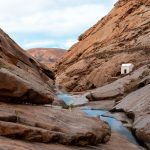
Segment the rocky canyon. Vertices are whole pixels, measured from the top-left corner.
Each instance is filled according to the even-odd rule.
[[[21,48],[10,36],[0,29],[0,149],[3,150],[94,150],[150,150],[150,53],[150,0],[119,0],[110,12],[93,26],[78,37],[78,42],[71,47],[68,51],[62,49],[44,48],[39,48],[31,49],[27,51]],[[121,65],[124,63],[132,63],[135,67],[129,74],[121,75]]]
[[[137,68],[146,63],[147,63],[148,59],[147,53],[149,50],[149,34],[150,36],[149,27],[149,14],[149,0],[119,0],[115,5],[111,12],[106,16],[99,21],[92,27],[78,37],[79,42],[72,46],[69,51],[56,65],[56,80],[57,84],[64,88],[68,91],[72,91],[77,92],[92,89],[106,84],[110,82],[115,79],[120,77],[120,64],[130,62],[134,64],[136,68]]]

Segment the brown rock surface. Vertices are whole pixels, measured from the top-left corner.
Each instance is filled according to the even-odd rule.
[[[55,96],[54,91],[54,74],[46,67],[42,65],[35,60],[24,51],[6,34],[0,29],[0,103],[0,136],[14,139],[18,139],[23,141],[43,143],[54,143],[68,145],[78,145],[82,146],[91,145],[96,145],[100,143],[106,143],[110,138],[111,132],[109,126],[97,118],[93,118],[86,116],[85,117],[82,113],[72,112],[68,110],[57,109],[51,106],[38,106],[29,104],[29,103],[38,104],[45,104],[54,102],[58,102],[58,100]],[[11,145],[11,148],[7,142],[5,138],[2,147],[4,149],[18,149],[18,144]],[[29,143],[22,147],[20,146],[22,149],[30,148]],[[25,105],[5,104],[8,103],[20,103]],[[13,141],[14,144],[18,141]],[[6,141],[7,145],[4,144]]]
[[[13,103],[34,103],[38,104],[47,103],[51,103],[53,100],[55,96],[54,95],[54,88],[53,84],[54,74],[46,67],[42,65],[35,60],[24,51],[6,34],[1,30],[0,31],[0,101],[8,102]]]
[[[137,137],[139,139],[147,144],[149,143],[150,145],[150,84],[140,89],[135,91],[128,95],[116,106],[115,107],[116,110],[123,110],[128,116],[129,117],[134,120],[133,127],[131,127],[135,130],[135,134]]]
[[[96,101],[108,99],[119,100],[126,94],[141,87],[141,86],[145,86],[146,84],[150,83],[150,69],[148,65],[141,67],[140,68],[136,70],[132,73],[131,74],[121,78],[111,83],[93,90],[91,92],[87,92],[87,98],[92,101]]]
[[[27,53],[34,57],[35,59],[41,63],[42,63],[48,66],[51,66],[63,56],[66,52],[67,51],[63,49],[51,48],[35,48],[27,50]]]
[[[93,101],[88,103],[88,106],[93,110],[102,110],[100,109],[104,110],[103,109],[107,110],[111,110],[115,105],[115,100],[104,100],[102,101]]]
[[[32,142],[47,143],[59,143],[65,145],[78,145],[82,146],[89,145],[96,145],[100,143],[105,143],[109,140],[110,136],[110,128],[103,122],[97,118],[93,118],[85,116],[81,113],[75,112],[74,111],[70,112],[69,110],[55,109],[51,107],[37,106],[22,105],[18,105],[0,104],[0,135],[6,137],[10,138],[23,140]]]
[[[127,63],[129,62],[134,64],[136,68],[143,64],[147,63],[148,59],[150,42],[150,30],[149,26],[150,18],[150,4],[149,0],[120,0],[109,14],[103,18],[96,24],[79,37],[79,42],[71,47],[68,53],[56,64],[57,84],[62,86],[68,91],[81,91],[101,86],[107,83],[112,81],[112,77],[119,77],[120,71],[120,65],[123,63]]]
[[[116,101],[116,105],[113,110],[114,113],[109,114],[109,113],[105,114],[105,116],[112,116],[122,121],[124,125],[130,128],[132,128],[136,135],[138,139],[142,141],[149,147],[150,141],[150,98],[149,100],[150,94],[150,69],[149,64],[145,66],[141,67],[132,73],[107,85],[103,86],[91,91],[92,92],[87,92],[86,96],[89,100],[93,101],[102,102],[102,103],[109,100],[107,99],[111,99],[108,101]],[[110,103],[109,106],[111,106]]]
[[[0,137],[0,149],[3,150],[36,150],[116,150],[117,147],[117,150],[144,150],[144,148],[138,147],[138,146],[131,143],[127,140],[123,138],[116,134],[112,134],[111,140],[106,144],[100,145],[96,147],[95,146],[79,147],[71,147],[67,146],[50,144],[34,143],[25,142],[17,140],[7,139],[9,138]]]

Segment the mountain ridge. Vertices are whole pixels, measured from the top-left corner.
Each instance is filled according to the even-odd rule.
[[[63,56],[65,56],[63,55],[67,52],[66,51],[65,49],[51,48],[33,48],[28,50],[27,51],[28,55],[29,54],[33,57],[38,61],[41,63],[42,63],[48,66],[51,66]]]

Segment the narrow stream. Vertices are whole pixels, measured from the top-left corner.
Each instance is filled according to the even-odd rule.
[[[111,128],[111,130],[120,134],[120,135],[125,137],[128,138],[129,141],[137,145],[139,145],[136,139],[132,134],[130,130],[129,132],[129,129],[123,126],[122,122],[117,120],[117,119],[110,117],[105,117],[101,116],[108,112],[109,111],[103,110],[96,110],[86,109],[82,109],[82,111],[86,113],[88,115],[94,117],[98,117],[102,120],[108,123]]]
[[[121,122],[114,118],[110,117],[105,117],[101,116],[108,112],[107,110],[92,110],[88,107],[84,107],[86,108],[83,108],[80,110],[89,116],[94,117],[98,117],[102,120],[108,123],[111,128],[111,130],[118,133],[122,136],[126,137],[129,141],[137,145],[139,145],[135,137],[134,137],[129,129],[123,126],[122,122]],[[76,96],[67,94],[60,92],[62,93],[58,93],[58,97],[62,100],[68,105],[72,105],[76,106],[82,98]],[[81,101],[81,104],[85,103],[86,105],[87,101],[84,99],[85,100]],[[75,98],[77,97],[77,99]]]

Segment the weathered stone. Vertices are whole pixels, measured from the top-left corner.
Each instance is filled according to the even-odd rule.
[[[127,114],[132,112],[132,114],[134,114],[132,118],[134,122],[132,127],[135,132],[135,134],[139,140],[140,140],[146,143],[150,143],[150,98],[149,100],[150,94],[150,85],[148,85],[140,89],[135,91],[128,95],[116,106],[115,107],[116,110],[122,110],[127,113]]]
[[[57,106],[61,106],[63,108],[67,108],[67,106],[64,101],[59,99],[55,99],[52,104],[52,105]]]
[[[104,86],[98,88],[89,92],[89,95],[87,92],[87,98],[91,101],[98,100],[113,99],[117,100],[119,96],[120,97],[123,96],[123,95],[128,93],[139,88],[148,84],[148,79],[150,79],[150,68],[149,70],[148,66],[143,66],[135,71],[131,74],[126,76],[111,83]]]
[[[13,105],[3,104],[1,105],[0,106],[0,135],[3,136],[11,138],[20,139],[24,140],[29,141],[44,143],[58,143],[66,145],[83,145],[81,146],[90,145],[96,145],[100,143],[104,143],[108,141],[111,133],[110,132],[110,128],[103,122],[97,118],[93,118],[85,116],[81,113],[74,111],[58,109],[55,109],[51,107],[38,106],[20,105]]]
[[[130,62],[134,64],[136,69],[143,64],[147,64],[150,59],[149,46],[150,48],[150,34],[149,23],[150,21],[149,0],[122,0],[117,3],[110,13],[99,21],[79,37],[79,42],[72,46],[69,51],[56,65],[56,70],[57,74],[56,81],[59,84],[68,91],[83,91],[96,88],[104,85],[111,82],[116,78],[120,78],[121,64]],[[81,68],[86,63],[86,67]],[[78,65],[78,68],[74,67]]]
[[[98,146],[94,146],[78,147],[73,147],[55,144],[49,144],[35,143],[31,143],[17,140],[7,139],[9,138],[0,137],[0,149],[3,150],[22,150],[41,150],[96,150],[116,150],[117,147],[117,150],[144,150],[144,148],[138,147],[138,146],[131,143],[126,139],[123,138],[118,135],[113,133],[111,139],[107,144],[103,144]]]
[[[101,101],[93,101],[88,103],[88,105],[91,109],[95,110],[98,109],[96,110],[100,109],[98,110],[102,109],[111,110],[115,105],[115,101],[113,100],[103,100]]]
[[[48,70],[48,68],[43,65],[42,65],[35,60],[24,51],[7,35],[1,30],[0,31],[0,41],[1,39],[0,46],[0,101],[2,101],[12,103],[32,103],[39,104],[52,103],[52,100],[53,102],[55,96],[54,91],[54,80],[54,75],[52,71]]]

